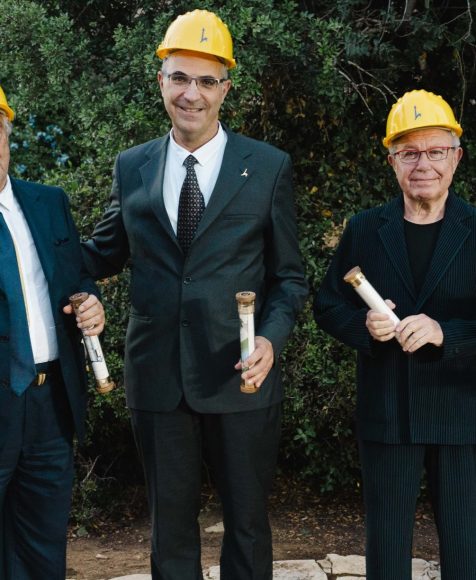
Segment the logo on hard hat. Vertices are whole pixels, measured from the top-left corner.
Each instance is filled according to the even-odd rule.
[[[415,104],[414,106],[414,118],[415,120],[419,118],[420,116],[421,118],[421,113],[417,111],[417,108]]]
[[[208,41],[208,37],[205,36],[205,28],[202,28],[202,33],[201,37],[200,42],[206,42]]]

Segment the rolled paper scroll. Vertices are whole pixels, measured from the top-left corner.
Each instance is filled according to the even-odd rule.
[[[250,291],[243,291],[236,294],[236,298],[240,323],[240,335],[241,357],[242,364],[250,356],[255,349],[254,309],[256,294]],[[253,393],[257,392],[259,388],[255,384],[249,383],[248,384],[243,378],[240,387],[241,392],[246,393]],[[242,366],[242,372],[248,371],[248,367]]]
[[[83,334],[83,339],[89,359],[91,363],[96,382],[96,389],[98,393],[103,394],[111,391],[115,387],[115,383],[111,380],[98,336],[90,336]],[[70,296],[69,300],[75,313],[78,314],[79,306],[90,296],[85,292],[81,292]]]
[[[382,314],[387,314],[396,326],[401,321],[374,288],[368,281],[358,265],[349,271],[344,277],[344,281],[352,285],[354,289],[371,309]]]

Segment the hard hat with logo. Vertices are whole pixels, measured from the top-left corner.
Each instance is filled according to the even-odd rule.
[[[234,68],[236,63],[233,57],[233,48],[231,35],[225,23],[212,12],[197,9],[177,17],[169,27],[162,42],[155,53],[159,58],[164,59],[174,51],[185,50],[216,56],[224,62],[229,70]]]
[[[453,131],[459,138],[463,132],[462,128],[455,118],[453,111],[447,102],[440,96],[424,90],[414,90],[404,94],[392,107],[387,119],[386,135],[383,140],[383,144],[386,148],[390,147],[392,141],[406,133],[417,129],[431,127],[439,127]]]
[[[7,117],[10,121],[13,121],[15,114],[13,110],[9,107],[5,94],[1,86],[0,87],[0,110],[4,111]]]

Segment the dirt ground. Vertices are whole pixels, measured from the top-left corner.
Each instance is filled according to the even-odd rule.
[[[270,518],[273,531],[274,559],[322,559],[329,553],[336,553],[341,555],[364,554],[364,518],[362,502],[358,496],[343,496],[321,499],[311,489],[278,479],[270,503]],[[107,580],[111,577],[149,572],[149,529],[147,517],[143,515],[133,518],[129,516],[113,523],[109,522],[97,527],[99,533],[85,537],[77,537],[76,531],[72,528],[68,548],[68,563],[67,578],[77,580]],[[221,535],[216,533],[205,533],[204,529],[221,521],[220,507],[213,493],[204,493],[204,505],[200,518],[202,533],[202,561],[204,569],[219,563]],[[418,508],[415,525],[414,544],[414,557],[438,560],[438,545],[435,527],[429,505],[422,500]]]

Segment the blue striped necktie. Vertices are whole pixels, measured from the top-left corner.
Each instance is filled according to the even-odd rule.
[[[36,377],[36,370],[32,351],[25,305],[18,264],[14,243],[8,227],[0,211],[0,266],[1,286],[8,302],[10,333],[9,341],[10,345],[10,387],[19,397]]]

